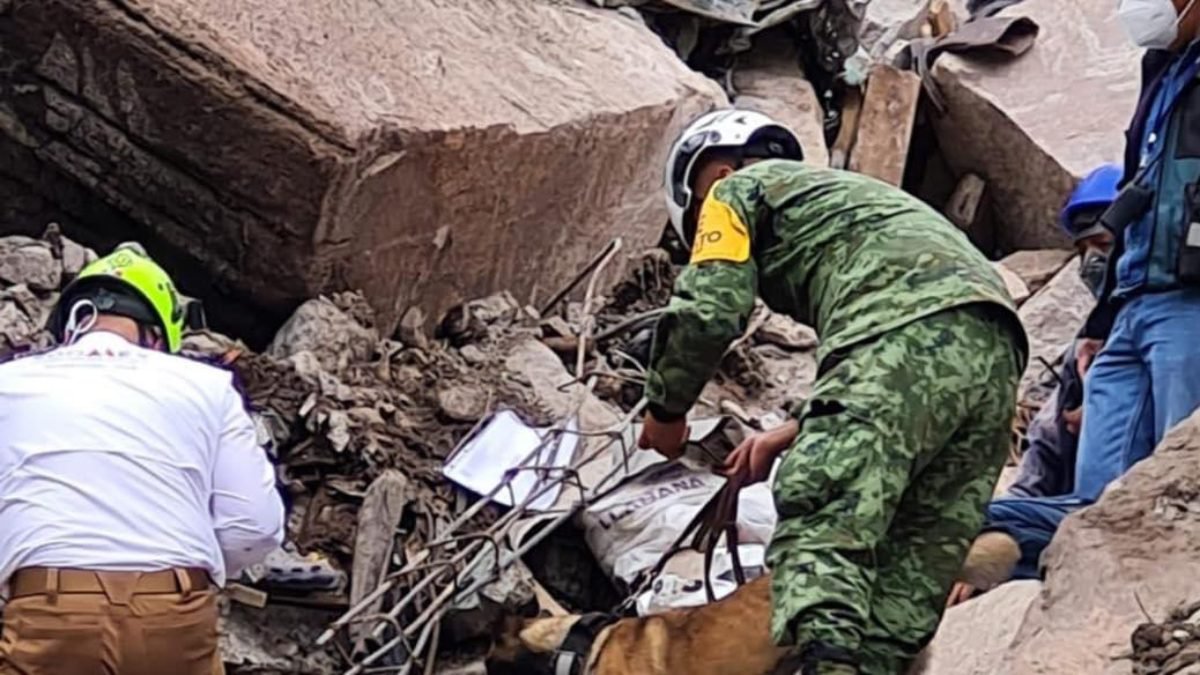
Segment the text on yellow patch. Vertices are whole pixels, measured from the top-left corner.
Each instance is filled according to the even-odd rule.
[[[751,246],[749,232],[737,213],[730,205],[717,199],[710,197],[702,205],[698,220],[697,232],[693,242],[691,264],[708,261],[725,261],[737,263],[744,262],[750,258]]]

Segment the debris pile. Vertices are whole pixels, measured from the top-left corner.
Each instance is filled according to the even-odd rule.
[[[366,596],[382,579],[382,572],[367,586],[358,576],[368,558],[386,571],[414,557],[464,514],[474,497],[445,479],[442,472],[448,456],[479,423],[497,410],[514,410],[530,425],[551,425],[563,419],[573,397],[566,363],[574,367],[576,347],[556,353],[548,346],[578,345],[578,335],[591,325],[584,371],[619,386],[596,389],[613,407],[593,398],[583,414],[589,429],[605,428],[637,403],[653,320],[667,301],[676,269],[662,251],[651,251],[632,260],[627,274],[606,294],[594,299],[595,317],[588,321],[582,302],[565,302],[548,316],[517,304],[507,292],[465,303],[449,313],[437,328],[440,339],[413,339],[419,346],[381,337],[371,309],[359,293],[337,293],[302,304],[261,354],[241,343],[211,331],[191,333],[184,340],[184,354],[232,366],[266,434],[265,443],[276,459],[289,506],[288,543],[301,553],[322,553],[349,576],[356,597]],[[269,588],[265,599],[237,585],[229,596],[244,601],[225,608],[224,650],[234,672],[326,672],[337,659],[313,646],[318,633],[352,601],[341,587],[318,593]],[[71,242],[52,225],[41,239],[16,236],[0,238],[0,313],[5,351],[49,347],[51,338],[41,327],[60,289],[96,254]],[[730,355],[722,377],[706,395],[713,413],[723,408],[765,410],[765,402],[752,397],[769,390],[794,397],[813,379],[815,339],[810,330],[762,310],[745,340]],[[505,511],[491,503],[478,509],[461,528],[467,532],[484,530]],[[450,617],[446,638],[477,639],[487,626]],[[528,600],[528,592],[519,592],[505,599],[512,608]]]

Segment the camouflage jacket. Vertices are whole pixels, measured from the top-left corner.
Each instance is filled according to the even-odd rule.
[[[645,391],[653,414],[664,421],[686,414],[717,367],[728,345],[744,331],[757,293],[771,309],[814,327],[821,340],[817,360],[914,320],[956,306],[979,302],[993,303],[1009,311],[1021,342],[1025,339],[1006,287],[987,260],[954,225],[920,200],[896,188],[866,176],[784,160],[768,160],[748,166],[717,183],[702,205],[690,262],[677,279],[672,300],[657,326]]]

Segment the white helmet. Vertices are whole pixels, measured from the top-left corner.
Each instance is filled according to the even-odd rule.
[[[688,230],[694,230],[694,224],[685,223],[694,197],[691,185],[693,168],[697,159],[703,152],[713,148],[727,148],[740,149],[743,157],[778,157],[797,160],[803,159],[803,152],[796,134],[782,124],[759,112],[727,108],[707,113],[694,121],[682,132],[671,147],[666,164],[664,183],[667,206],[672,226],[685,247],[691,248],[691,237]]]

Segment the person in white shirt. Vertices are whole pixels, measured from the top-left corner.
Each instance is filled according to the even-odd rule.
[[[136,244],[123,244],[108,256],[91,264],[65,289],[49,321],[61,346],[0,365],[0,578],[7,587],[0,652],[0,675],[209,675],[223,672],[217,641],[216,587],[281,544],[284,532],[284,509],[269,459],[257,443],[255,429],[228,372],[178,355],[188,311],[167,273]]]

